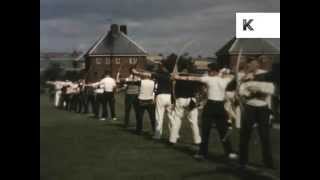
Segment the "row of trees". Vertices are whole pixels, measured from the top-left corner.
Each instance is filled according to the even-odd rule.
[[[62,68],[60,64],[56,63],[51,63],[40,75],[40,85],[45,85],[46,80],[47,81],[64,80],[76,81],[77,80],[80,78],[80,72],[78,71],[67,71],[63,68]]]

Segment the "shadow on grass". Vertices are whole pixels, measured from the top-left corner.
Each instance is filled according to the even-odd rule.
[[[241,170],[231,166],[225,166],[221,165],[223,166],[217,166],[215,169],[208,171],[193,172],[182,175],[181,180],[198,179],[202,177],[212,176],[217,175],[227,175],[232,176],[238,179],[243,180],[280,180],[280,178],[275,176],[269,173],[261,172],[260,172],[256,170]]]
[[[271,180],[280,179],[278,174],[274,175],[274,172],[271,173],[263,169],[263,166],[255,164],[256,168],[249,170],[240,170],[236,162],[228,160],[224,155],[216,154],[210,154],[207,160],[203,160],[213,162],[216,166],[214,170],[209,171],[195,172],[183,175],[180,180],[197,179],[203,176],[222,175],[230,175],[242,180]],[[192,156],[196,153],[195,146],[189,143],[180,142],[175,145],[170,145],[166,139],[156,140],[152,139],[151,133],[144,132],[140,135],[136,133],[135,128],[133,127],[129,129],[123,128],[122,124],[112,124],[112,126],[118,126],[123,131],[134,135],[139,136],[148,141],[155,141],[158,143],[165,145],[166,148],[170,148],[185,154]]]
[[[206,171],[194,172],[186,174],[181,177],[182,180],[195,179],[208,176],[219,175],[227,175],[236,177],[242,180],[257,180],[255,179],[263,180],[267,180],[280,179],[272,175],[266,171],[262,171],[262,166],[257,164],[251,164],[261,170],[240,171],[236,167],[235,162],[230,161],[222,154],[210,154],[207,160],[203,160],[212,162],[216,166],[214,170]],[[103,126],[109,126],[114,127],[123,132],[131,134],[136,136],[140,136],[142,138],[147,141],[152,141],[161,144],[166,145],[163,147],[172,149],[188,155],[193,156],[197,151],[195,146],[190,143],[180,142],[174,145],[170,145],[167,139],[156,140],[152,139],[152,135],[150,133],[144,132],[141,134],[136,133],[135,127],[125,128],[121,120],[115,121],[105,120],[107,121],[101,121]],[[99,121],[98,119],[90,116],[86,118]]]
[[[240,170],[223,156],[222,154],[210,154],[207,161],[213,162],[214,168],[211,170],[192,172],[187,173],[182,175],[180,179],[182,180],[199,179],[203,177],[222,176],[231,176],[241,180],[269,180],[280,179],[277,177],[273,176],[269,173],[265,171],[250,170],[246,171]],[[151,134],[145,132],[138,136],[147,141],[152,141],[164,145],[163,148],[169,148],[174,150],[191,156],[196,153],[195,146],[193,146],[189,143],[180,142],[173,146],[169,145],[167,139],[162,139],[157,141],[153,140]],[[127,129],[123,127],[122,121],[112,121],[106,120],[108,121],[101,121],[101,126],[106,126],[115,127],[117,130],[137,136],[136,132],[134,127]],[[98,121],[100,120],[90,117],[87,118]],[[152,143],[152,145],[146,147],[147,148],[154,148]]]

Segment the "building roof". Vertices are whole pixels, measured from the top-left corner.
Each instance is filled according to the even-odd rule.
[[[120,31],[115,33],[111,33],[111,31],[107,32],[104,36],[94,43],[92,47],[87,51],[86,55],[92,56],[97,55],[146,55],[147,53],[144,49],[129,37],[127,35]]]
[[[242,49],[242,53],[245,54],[280,54],[280,50],[274,46],[264,39],[258,38],[236,38],[234,37],[229,41],[220,49],[216,52],[216,56],[223,55],[230,55],[239,54],[240,50],[241,47]]]

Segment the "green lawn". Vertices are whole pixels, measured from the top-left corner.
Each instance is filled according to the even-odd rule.
[[[204,161],[196,161],[190,156],[196,152],[190,145],[190,131],[187,125],[184,123],[181,133],[181,143],[175,147],[170,147],[164,142],[156,142],[151,139],[147,132],[150,130],[149,121],[145,118],[145,126],[146,134],[142,136],[135,135],[129,130],[124,130],[121,126],[123,118],[123,97],[120,95],[117,99],[117,108],[118,122],[99,121],[82,114],[71,113],[55,109],[49,104],[47,96],[41,96],[40,101],[40,174],[41,180],[121,180],[125,179],[140,180],[205,180],[209,179],[224,180],[247,180],[251,179],[258,180],[277,179],[280,175],[280,131],[274,130],[272,134],[274,157],[277,163],[277,171],[268,171],[266,175],[256,172],[239,173],[222,158],[222,148],[218,140],[216,130],[212,134],[210,148],[210,160]],[[262,165],[261,163],[260,146],[252,143],[251,148],[251,163],[258,167]],[[237,134],[235,133],[232,140],[235,145],[237,144]],[[167,137],[168,131],[167,126],[164,133]],[[131,119],[132,126],[134,126],[134,118]]]

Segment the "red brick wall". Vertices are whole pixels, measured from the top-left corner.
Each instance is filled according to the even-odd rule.
[[[87,71],[87,75],[86,80],[89,82],[93,82],[97,81],[103,77],[105,71],[107,70],[111,71],[112,77],[115,78],[120,66],[121,66],[120,77],[127,77],[129,74],[129,68],[135,65],[136,64],[130,64],[129,59],[132,58],[137,58],[137,68],[142,69],[144,68],[146,61],[146,57],[144,56],[114,56],[110,59],[110,63],[108,65],[106,62],[107,57],[88,57],[87,63],[86,65]],[[117,58],[121,59],[120,60],[120,64],[117,63]],[[94,76],[95,72],[97,72],[97,76]],[[101,63],[98,64],[97,61]]]

